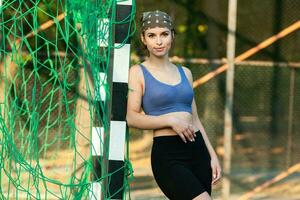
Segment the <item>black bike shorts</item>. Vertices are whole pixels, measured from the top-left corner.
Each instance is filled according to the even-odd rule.
[[[210,156],[200,131],[196,131],[196,135],[195,142],[190,142],[184,143],[180,137],[181,136],[158,136],[153,138],[153,143],[151,155],[151,164],[154,177],[158,185],[164,194],[171,200],[191,200],[200,194],[206,191],[210,196],[211,192],[212,172],[210,161]]]

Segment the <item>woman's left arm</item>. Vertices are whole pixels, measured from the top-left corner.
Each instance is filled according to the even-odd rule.
[[[207,148],[209,152],[211,159],[212,177],[213,177],[212,182],[212,184],[216,184],[219,180],[221,177],[221,167],[216,153],[210,142],[208,137],[202,124],[198,116],[195,100],[193,100],[192,110],[193,114],[193,125],[197,127],[200,131],[205,142]]]
[[[199,129],[205,142],[207,148],[209,152],[211,159],[212,175],[213,179],[212,180],[212,184],[214,184],[218,182],[220,180],[221,176],[221,167],[216,153],[210,142],[203,125],[202,124],[199,118],[197,108],[195,101],[195,98],[193,98],[192,107],[192,111],[193,125],[198,129]],[[193,83],[193,79],[191,71],[187,68],[184,67],[184,71],[185,71],[191,85],[192,87]]]

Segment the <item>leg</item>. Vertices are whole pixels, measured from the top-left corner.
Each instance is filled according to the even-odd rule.
[[[192,172],[189,168],[181,164],[177,164],[179,165],[175,165],[169,169],[171,173],[171,181],[173,182],[174,186],[174,197],[169,199],[180,200],[191,200],[197,198],[197,199],[198,200],[210,200],[208,193],[203,185]],[[209,198],[203,198],[207,196]],[[202,198],[198,198],[199,196]]]
[[[193,147],[194,156],[194,161],[192,165],[191,166],[192,171],[201,183],[205,190],[210,196],[211,194],[211,193],[212,171],[210,161],[210,156],[201,133],[197,136],[195,143]]]
[[[200,154],[197,152],[198,146],[196,145],[187,147],[182,145],[182,141],[180,139],[173,137],[158,137],[154,138],[154,142],[152,147],[151,158],[152,169],[154,177],[158,185],[164,194],[171,200],[191,200],[197,198],[197,200],[211,200],[209,197],[210,190],[205,189],[206,182],[209,182],[210,185],[212,181],[208,181],[199,179],[193,168],[191,163],[197,162],[197,161],[201,162],[203,160],[198,160]],[[207,174],[207,170],[199,172],[202,176]],[[212,176],[210,172],[208,176]],[[195,156],[191,155],[195,153]],[[195,169],[199,171],[199,168]],[[208,198],[203,198],[208,196]]]
[[[204,192],[202,193],[196,197],[192,199],[195,200],[212,200],[208,193],[206,192]]]
[[[202,184],[202,185],[207,193],[210,195],[211,195],[211,192],[212,172],[210,165],[211,164],[205,164],[205,161],[202,161],[204,162],[195,165],[192,169],[192,171],[193,173]]]

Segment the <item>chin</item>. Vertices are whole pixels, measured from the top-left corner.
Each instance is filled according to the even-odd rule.
[[[168,52],[156,52],[152,54],[155,56],[158,57],[164,57],[168,55]]]
[[[154,54],[154,56],[159,58],[166,57],[168,55],[166,54]]]

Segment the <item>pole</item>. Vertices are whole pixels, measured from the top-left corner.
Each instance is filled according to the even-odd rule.
[[[295,89],[295,77],[296,69],[294,68],[291,69],[290,82],[290,86],[289,103],[288,122],[288,126],[287,147],[286,168],[288,168],[290,167],[292,163],[292,159],[291,158],[292,154],[293,142],[292,143],[293,135],[293,115],[294,107]]]
[[[224,163],[223,167],[224,175],[222,193],[223,200],[230,200],[230,183],[231,161],[232,139],[232,128],[233,104],[234,82],[234,72],[235,50],[235,45],[236,39],[235,35],[236,29],[236,20],[237,0],[229,0],[228,25],[227,48],[227,56],[228,68],[226,78],[226,96],[225,109],[224,132]]]
[[[279,33],[272,36],[263,41],[254,47],[246,51],[235,58],[235,62],[240,62],[245,60],[248,58],[273,44],[280,39],[281,39],[294,32],[300,29],[300,20],[298,20],[298,21],[280,31]],[[222,73],[228,69],[228,64],[226,63],[215,70],[199,78],[193,82],[193,87],[195,88],[213,78],[219,74]]]
[[[123,199],[124,190],[125,162],[124,163],[125,156],[126,132],[127,128],[126,121],[127,99],[128,85],[128,75],[130,59],[130,38],[128,38],[128,34],[130,31],[132,7],[132,0],[125,1],[118,1],[116,7],[115,43],[113,62],[112,105],[111,116],[109,142],[109,157],[108,170],[109,174],[108,185],[108,199]]]
[[[93,167],[92,181],[89,200],[95,200],[106,199],[107,183],[107,179],[105,178],[108,172],[108,153],[109,133],[111,113],[111,100],[110,98],[111,94],[112,76],[111,78],[112,70],[113,54],[113,50],[111,46],[114,44],[114,34],[113,17],[110,11],[103,11],[108,15],[100,17],[95,24],[96,35],[98,48],[98,51],[102,53],[105,52],[105,56],[109,57],[109,61],[103,60],[98,63],[98,67],[96,71],[97,73],[94,77],[94,112],[92,132],[91,143],[92,143],[91,147]]]

